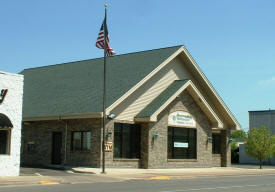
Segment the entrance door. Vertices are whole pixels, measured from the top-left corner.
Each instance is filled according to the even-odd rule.
[[[53,132],[52,139],[52,164],[61,164],[61,157],[62,141],[62,132]]]

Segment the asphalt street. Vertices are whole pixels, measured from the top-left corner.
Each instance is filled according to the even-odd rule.
[[[6,186],[0,186],[0,192],[68,192],[104,192],[108,191],[117,192],[129,191],[134,192],[187,192],[195,191],[212,192],[230,192],[234,191],[243,192],[275,192],[275,175],[257,175],[251,176],[235,176],[203,177],[198,177],[186,179],[160,180],[133,180],[120,182],[94,183],[59,184],[53,185],[30,185],[14,186],[10,185]]]

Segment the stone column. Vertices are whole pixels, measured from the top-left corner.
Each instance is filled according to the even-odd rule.
[[[228,129],[226,130],[222,130],[221,133],[221,166],[224,167],[230,167],[231,165],[231,148],[229,140],[230,135],[231,131],[232,130]]]
[[[167,124],[167,115],[163,117],[164,121],[162,120],[161,120],[155,123],[149,123],[148,132],[148,168],[165,168],[167,165],[167,135],[168,131]]]
[[[141,139],[140,143],[141,141],[140,154],[140,168],[144,168],[147,169],[148,167],[148,156],[149,140],[149,125],[148,123],[145,123],[141,124]]]
[[[114,143],[114,120],[111,120],[107,119],[105,133],[105,142],[112,142],[113,146],[112,145],[113,149],[109,151],[105,151],[105,166],[106,168],[111,167],[113,167],[113,159]],[[102,126],[101,129],[101,140],[100,145],[101,153],[100,164],[102,168],[102,138]]]

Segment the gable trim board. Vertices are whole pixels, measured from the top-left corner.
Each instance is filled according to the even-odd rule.
[[[154,70],[138,83],[131,89],[127,92],[120,98],[116,101],[109,107],[106,110],[107,115],[109,113],[125,99],[131,95],[133,93],[147,81],[165,66],[172,60],[180,54],[182,53],[186,55],[191,63],[192,63],[192,67],[199,73],[199,76],[203,81],[222,107],[227,113],[231,119],[234,123],[234,127],[236,130],[240,130],[241,126],[232,113],[218,94],[210,82],[200,68],[184,46],[181,46],[178,50],[167,59]]]
[[[107,114],[117,106],[129,96],[133,93],[147,81],[159,71],[173,59],[181,52],[181,51],[180,47],[178,50],[169,57],[161,64],[150,73],[143,79],[139,82],[133,87],[128,91],[121,97],[105,110]]]
[[[223,128],[223,124],[222,122],[207,102],[206,100],[192,82],[191,80],[176,80],[166,89],[148,105],[135,117],[135,121],[140,122],[148,121],[155,122],[157,121],[157,116],[179,95],[184,91],[187,90],[191,95],[201,109],[206,115],[210,120],[213,126],[219,128]]]
[[[183,46],[180,48],[182,48],[184,52],[190,60],[198,73],[199,73],[201,77],[210,89],[211,91],[215,96],[221,105],[226,111],[227,113],[233,121],[234,122],[236,126],[235,127],[236,130],[240,130],[241,128],[241,126],[232,113],[226,105],[222,99],[216,91],[208,79],[202,71],[191,55],[189,53],[187,49]]]

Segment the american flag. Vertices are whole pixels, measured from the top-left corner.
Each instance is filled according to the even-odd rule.
[[[115,54],[114,50],[110,47],[109,43],[109,39],[107,27],[106,22],[106,17],[105,17],[99,32],[98,37],[96,43],[96,47],[100,49],[104,49],[105,48],[104,43],[105,45],[104,40],[104,32],[105,30],[106,40],[106,52],[107,56],[110,56]]]

